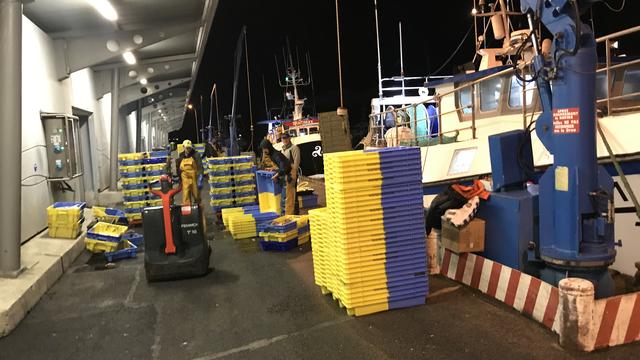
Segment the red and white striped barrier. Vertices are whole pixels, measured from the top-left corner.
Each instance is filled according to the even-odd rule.
[[[559,305],[559,293],[558,289],[534,277],[474,254],[466,253],[459,255],[445,249],[441,270],[441,274],[449,278],[462,283],[480,291],[531,317],[553,331],[557,332],[557,322]]]
[[[640,341],[640,292],[598,300],[594,299],[593,285],[587,280],[571,278],[561,281],[560,289],[529,275],[474,254],[457,254],[445,249],[441,266],[441,274],[449,278],[478,290],[498,300],[541,323],[546,327],[560,335],[560,340],[563,345],[587,351]]]
[[[593,312],[593,325],[595,330],[595,339],[594,348],[599,349],[622,344],[625,344],[640,340],[640,293],[633,293],[626,295],[618,296],[599,300],[595,300],[595,304]]]

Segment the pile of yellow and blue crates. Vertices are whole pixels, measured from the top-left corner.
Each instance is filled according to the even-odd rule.
[[[256,204],[256,191],[255,166],[250,156],[239,156],[237,157],[228,157],[208,158],[210,194],[211,198],[211,206],[216,213],[226,208],[248,206]]]
[[[76,239],[80,234],[82,229],[82,225],[84,221],[84,217],[83,213],[87,203],[81,202],[57,202],[47,208],[49,235],[52,238],[57,238]]]
[[[127,226],[118,225],[109,223],[99,222],[88,231],[84,241],[86,249],[93,253],[102,253],[109,262],[120,259],[136,257],[138,246],[143,242],[143,237],[135,232],[129,232]]]
[[[169,151],[151,151],[153,152],[123,154],[119,154],[120,173],[124,195],[124,210],[130,222],[135,223],[142,220],[142,213],[145,207],[156,206],[161,206],[161,200],[149,191],[149,184],[152,182],[154,187],[159,187],[158,181],[161,175],[166,174],[169,155]]]
[[[263,231],[259,233],[260,239],[259,243],[261,248],[266,251],[272,250],[281,251],[288,251],[306,243],[310,240],[310,234],[309,217],[305,215],[299,216],[292,215],[288,216],[283,216],[272,221]]]
[[[420,148],[388,148],[377,151],[357,151],[326,154],[324,164],[327,207],[309,211],[310,217],[315,280],[325,294],[330,293],[349,314],[358,316],[387,310],[424,304],[428,290],[427,259],[426,251],[420,152]]]
[[[257,205],[251,205],[238,208],[230,208],[222,210],[222,216],[223,222],[231,234],[234,239],[239,240],[243,239],[256,238],[260,232],[264,231],[271,222],[281,215],[272,212],[266,213],[261,213]]]

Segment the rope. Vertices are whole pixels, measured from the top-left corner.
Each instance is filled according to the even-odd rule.
[[[597,128],[612,161],[617,172],[621,179],[626,190],[629,194],[631,200],[636,210],[636,215],[640,221],[640,204],[633,191],[619,163],[608,142],[598,120],[597,124]]]

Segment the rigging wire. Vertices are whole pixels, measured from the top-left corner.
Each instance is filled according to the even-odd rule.
[[[602,3],[613,12],[619,13],[622,12],[626,5],[626,0],[622,0],[622,2],[619,9],[616,9],[614,8],[609,4],[610,0],[606,1],[605,0],[601,0]]]
[[[432,72],[429,76],[433,76],[436,75],[446,67],[459,51],[467,39],[474,27],[472,23],[465,35],[455,50],[451,55],[436,71]]]

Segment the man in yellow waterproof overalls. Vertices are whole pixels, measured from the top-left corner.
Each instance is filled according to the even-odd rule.
[[[198,176],[202,169],[199,155],[195,150],[191,141],[186,139],[183,143],[184,149],[177,160],[176,167],[181,180],[183,196],[183,205],[192,205],[192,200],[199,205],[200,202],[200,196],[198,186]]]

